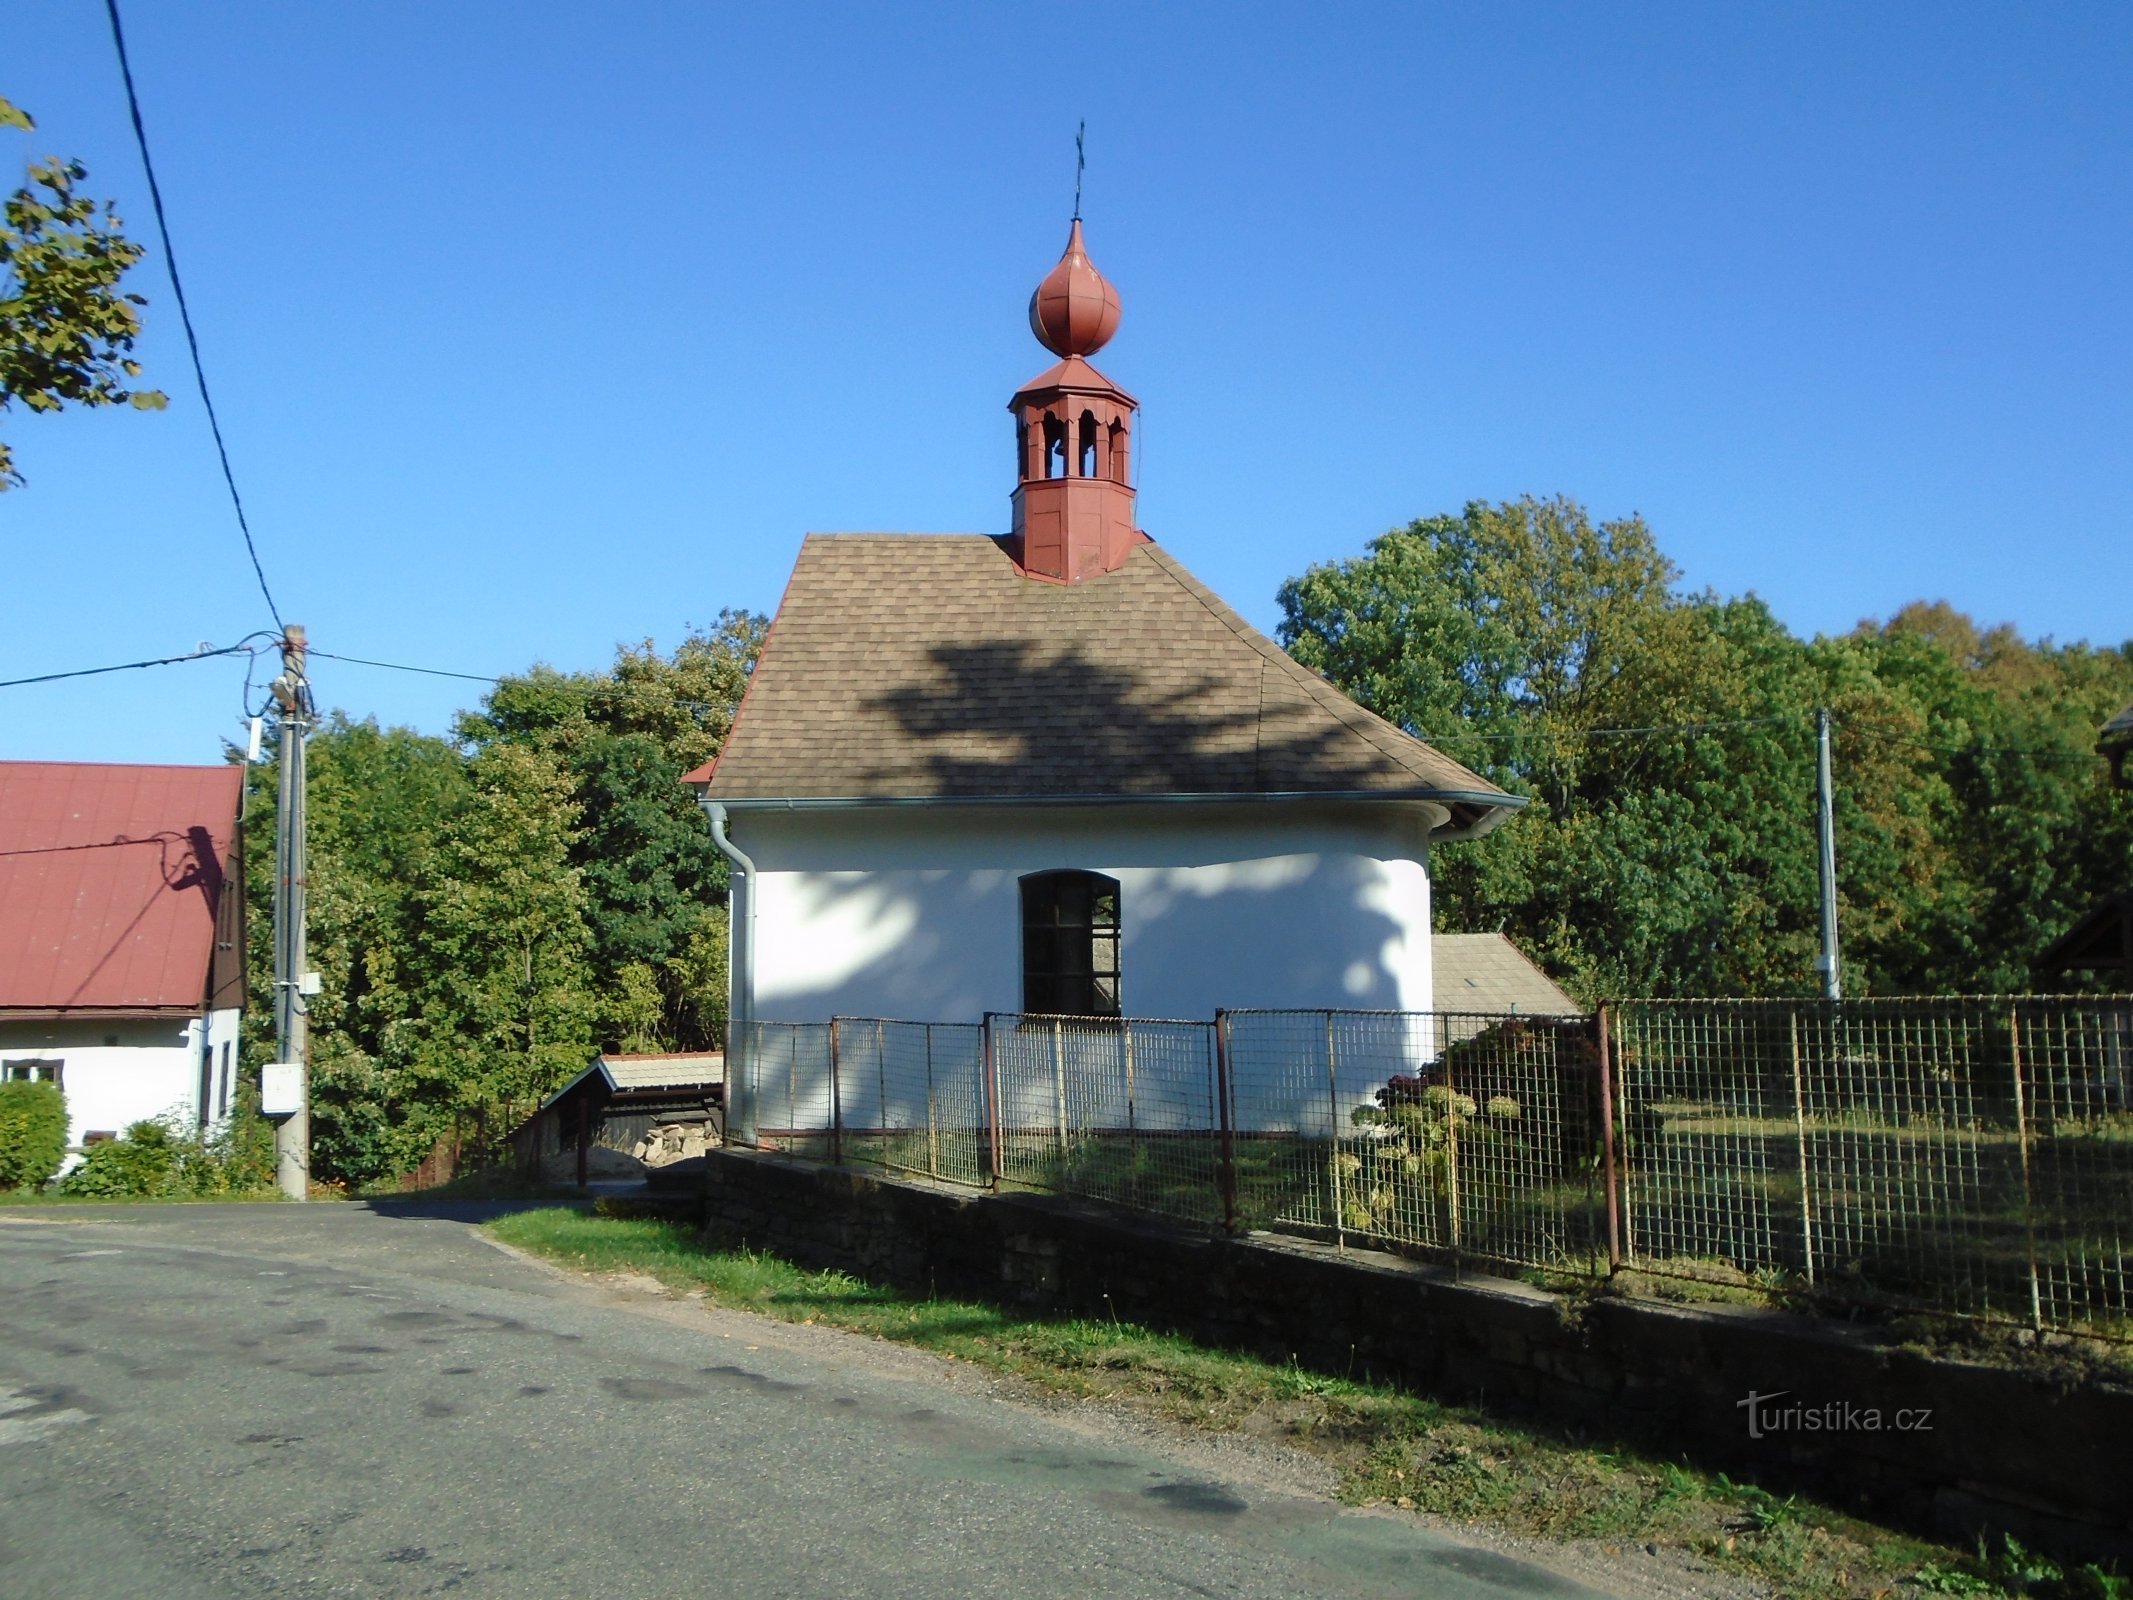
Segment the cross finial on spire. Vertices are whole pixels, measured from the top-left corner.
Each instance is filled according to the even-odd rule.
[[[1085,120],[1078,124],[1076,140],[1077,160],[1073,220],[1080,221],[1083,172],[1085,164],[1085,150],[1084,146],[1086,126]]]

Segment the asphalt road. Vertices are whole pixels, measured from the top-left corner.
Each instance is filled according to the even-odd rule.
[[[0,1600],[204,1600],[253,1595],[526,1597],[821,1596],[1546,1596],[1590,1593],[1536,1567],[1413,1525],[1211,1473],[1155,1440],[1104,1434],[870,1342],[648,1299],[564,1277],[485,1243],[464,1213],[415,1215],[323,1204],[0,1210]]]

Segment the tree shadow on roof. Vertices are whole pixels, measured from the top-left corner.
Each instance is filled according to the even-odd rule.
[[[1046,656],[1031,641],[1004,639],[932,648],[933,684],[899,686],[864,702],[868,710],[889,715],[902,735],[865,774],[876,793],[897,790],[953,797],[1197,794],[1418,789],[1422,781],[1318,705],[1274,664],[1225,675],[1184,667],[1158,675],[1091,658],[1077,645]]]

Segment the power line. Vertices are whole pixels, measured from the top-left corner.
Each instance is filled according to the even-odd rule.
[[[718,711],[731,709],[727,702],[708,702],[656,694],[646,694],[626,684],[607,685],[576,683],[558,673],[557,680],[546,682],[521,674],[506,676],[485,675],[353,656],[311,648],[309,655],[375,668],[485,684],[497,687],[514,684],[580,694],[589,698],[597,697],[654,702],[692,711]]]
[[[349,663],[390,670],[497,685],[505,681],[499,677],[363,658],[313,648],[308,651],[310,655]]]
[[[242,642],[233,646],[198,650],[189,654],[121,663],[84,669],[78,669],[11,680],[0,680],[0,688],[23,686],[153,667],[219,658],[239,654],[251,655],[255,653],[249,642]]]
[[[117,0],[106,0],[106,8],[152,205],[199,392],[210,426],[221,468],[258,584],[278,631],[285,626],[267,582],[234,477],[219,421],[212,401],[157,182],[124,38]]]

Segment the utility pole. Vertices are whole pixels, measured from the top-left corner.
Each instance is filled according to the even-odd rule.
[[[1831,745],[1831,714],[1827,707],[1817,709],[1817,790],[1818,814],[1821,945],[1817,966],[1822,976],[1824,998],[1834,1003],[1842,998],[1839,973]]]
[[[282,639],[283,672],[270,686],[280,708],[274,949],[276,1066],[267,1070],[279,1081],[262,1087],[262,1110],[278,1118],[275,1134],[277,1182],[285,1198],[307,1200],[309,1163],[307,994],[312,988],[306,969],[305,735],[312,720],[313,704],[305,671],[306,639],[303,627],[288,625]]]

